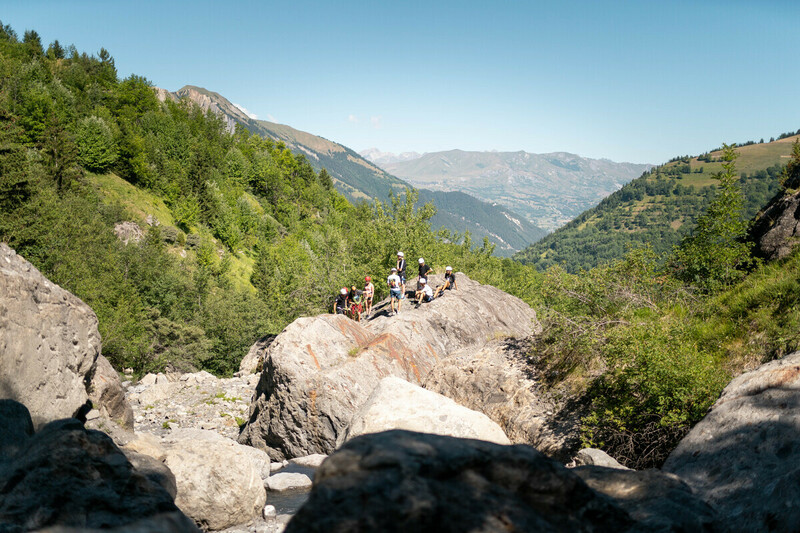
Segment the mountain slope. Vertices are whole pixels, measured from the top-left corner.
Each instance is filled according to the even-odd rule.
[[[648,169],[651,165],[612,162],[604,159],[590,159],[567,153],[533,154],[525,152],[481,152],[452,150],[444,152],[428,153],[416,159],[383,164],[385,170],[418,186],[445,191],[460,190],[487,201],[499,203],[523,215],[536,225],[548,229],[556,229]]]
[[[187,99],[224,117],[228,129],[232,132],[238,122],[251,132],[283,143],[295,153],[304,155],[315,170],[325,168],[332,178],[336,188],[352,201],[377,199],[385,202],[391,193],[402,193],[410,184],[390,174],[347,147],[312,134],[295,129],[290,126],[251,118],[218,93],[188,85],[173,93],[159,89],[159,98]],[[468,229],[477,241],[487,236],[496,246],[496,255],[508,256],[542,237],[547,233],[508,208],[459,195],[451,196],[420,189],[420,202],[432,201],[437,208],[437,213],[431,221],[434,228],[443,227],[461,233]]]
[[[657,253],[669,252],[692,229],[697,218],[705,209],[716,188],[713,174],[721,170],[720,151],[716,150],[697,157],[681,157],[647,172],[547,237],[515,255],[515,258],[543,269],[556,264],[563,264],[568,271],[575,272],[582,268],[590,268],[602,262],[622,257],[628,245],[650,244]],[[789,136],[774,142],[747,145],[737,148],[736,170],[742,177],[741,183],[745,199],[744,218],[752,218],[778,190],[778,177],[792,150],[792,142],[799,136]]]

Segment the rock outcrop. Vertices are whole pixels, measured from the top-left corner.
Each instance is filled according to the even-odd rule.
[[[678,475],[701,497],[715,508],[719,514],[741,531],[795,531],[800,523],[800,397],[800,351],[771,362],[732,380],[706,417],[697,424],[670,455],[662,470]]]
[[[240,363],[239,370],[237,374],[242,376],[259,372],[262,370],[267,349],[271,343],[275,339],[275,335],[266,335],[255,342]]]
[[[52,420],[71,417],[84,406],[89,398],[84,380],[94,367],[101,347],[96,315],[83,301],[48,280],[34,267],[3,243],[0,243],[0,341],[0,398],[12,399],[24,404],[30,412],[34,425],[38,427]]]
[[[360,435],[396,429],[483,440],[503,444],[511,443],[500,427],[485,415],[462,406],[446,397],[395,377],[388,377],[381,380],[369,397],[355,415],[337,445]]]
[[[216,531],[255,520],[260,516],[266,500],[263,476],[269,476],[269,462],[265,453],[242,445],[210,431],[194,430],[184,430],[172,434],[169,439],[165,439],[166,465],[174,474],[177,485],[177,494],[175,501],[178,507],[204,529]],[[262,456],[260,462],[255,454]]]
[[[575,473],[526,445],[503,446],[487,442],[395,430],[362,436],[351,440],[324,462],[317,472],[309,500],[288,524],[286,533],[309,532],[329,533],[434,531],[443,532],[483,531],[568,531],[617,532],[629,530],[633,523],[627,512],[606,497],[590,489]]]
[[[484,413],[501,426],[511,442],[530,444],[538,450],[564,462],[568,462],[580,447],[579,428],[580,415],[571,412],[571,416],[562,414],[569,409],[554,400],[542,390],[530,370],[531,366],[524,358],[529,348],[527,343],[513,340],[496,340],[483,346],[465,348],[438,362],[423,382],[425,388],[446,396],[466,407]]]
[[[770,203],[756,219],[750,233],[751,238],[756,245],[755,254],[768,260],[780,259],[787,256],[800,242],[800,192],[775,198]]]
[[[407,301],[403,310],[398,316],[385,316],[380,303],[376,308],[377,316],[366,323],[357,323],[343,316],[325,315],[298,319],[287,327],[272,343],[267,350],[264,367],[240,442],[266,450],[274,460],[316,453],[330,453],[354,414],[382,378],[395,375],[418,385],[437,362],[455,351],[469,346],[482,345],[494,338],[505,336],[527,337],[538,327],[533,310],[524,302],[493,287],[479,284],[460,274],[458,281],[460,288],[415,310]]]
[[[0,410],[0,427],[4,428],[3,460],[0,464],[0,521],[3,531],[11,532],[37,530],[47,527],[74,527],[82,530],[119,528],[116,531],[198,531],[193,522],[180,512],[165,489],[134,468],[123,453],[108,436],[99,431],[87,430],[77,419],[66,419],[50,422],[34,434],[28,434],[33,424],[24,416],[24,406],[6,399]],[[14,438],[20,439],[15,445],[8,441]]]
[[[571,470],[576,474],[592,489],[610,498],[630,515],[636,522],[635,531],[658,532],[668,533],[675,532],[723,532],[729,530],[710,506],[693,493],[689,486],[676,476],[653,469],[641,471],[595,466],[582,466]]]
[[[115,421],[121,427],[132,430],[134,421],[133,410],[128,402],[118,374],[104,356],[98,355],[94,368],[90,373],[91,377],[89,389],[89,396],[94,406],[104,418]]]

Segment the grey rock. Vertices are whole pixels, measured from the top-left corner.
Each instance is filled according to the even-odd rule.
[[[632,470],[597,466],[582,466],[572,470],[594,490],[611,498],[636,521],[636,526],[631,530],[645,532],[706,532],[727,531],[727,528],[710,506],[694,494],[687,484],[674,475],[656,470],[636,471]]]
[[[4,428],[0,432],[0,462],[4,462],[10,460],[19,452],[27,447],[27,443],[34,432],[33,424],[28,409],[20,403],[13,400],[4,399],[0,401],[0,428]]]
[[[126,398],[124,389],[118,374],[107,359],[103,355],[98,355],[95,365],[90,375],[90,392],[89,396],[95,408],[99,410],[100,415],[115,422],[124,428],[133,430],[133,411]]]
[[[209,436],[208,438],[188,438],[165,442],[166,464],[175,476],[178,489],[175,504],[205,530],[220,530],[240,524],[247,523],[259,517],[266,500],[266,493],[260,471],[253,465],[244,446],[222,436],[217,439]],[[195,435],[202,435],[199,430],[195,430]]]
[[[438,361],[459,349],[469,346],[482,345],[499,336],[527,337],[539,327],[533,310],[521,300],[490,286],[480,284],[460,275],[458,282],[460,288],[417,309],[406,306],[398,316],[383,316],[384,301],[376,306],[377,317],[359,324],[339,314],[301,318],[289,325],[272,343],[267,350],[265,364],[240,442],[265,450],[275,460],[318,453],[327,454],[332,451],[354,414],[382,378],[395,375],[418,385]]]
[[[524,340],[507,339],[493,341],[483,346],[466,347],[439,361],[424,380],[424,387],[454,400],[461,405],[483,413],[501,426],[512,443],[531,444],[538,450],[565,463],[571,459],[580,447],[580,405],[575,406],[562,399],[556,400],[543,390],[532,375],[531,365],[528,360],[529,344]]]
[[[586,448],[579,450],[574,459],[575,466],[581,466],[585,465],[592,466],[598,466],[617,469],[628,470],[628,468],[622,465],[612,457],[605,452],[601,450],[593,448]]]
[[[351,438],[368,433],[375,433],[392,429],[398,429],[458,437],[484,440],[501,444],[511,444],[502,429],[485,415],[457,404],[451,399],[408,382],[400,378],[388,377],[381,380],[369,397],[352,419],[346,431],[340,438],[338,445]]]
[[[242,376],[260,372],[263,368],[266,351],[270,344],[277,337],[274,335],[266,335],[255,342],[251,347],[247,354],[242,360],[237,374]]]
[[[139,225],[131,221],[126,221],[115,224],[114,232],[118,239],[127,245],[132,242],[135,243],[139,243],[144,238],[144,234]]]
[[[314,468],[318,468],[322,463],[329,456],[322,454],[313,454],[308,456],[294,458],[289,461],[289,464],[292,464],[300,466]]]
[[[288,524],[286,532],[397,532],[420,531],[454,532],[473,531],[603,531],[616,532],[628,530],[633,524],[628,514],[609,499],[593,491],[573,472],[526,445],[503,446],[487,442],[395,430],[355,438],[331,455],[319,469],[308,501]]]
[[[800,520],[800,401],[800,352],[796,352],[736,378],[727,386],[708,414],[695,426],[670,455],[662,469],[677,475],[740,531],[796,531]]]
[[[200,529],[196,527],[193,521],[179,511],[164,513],[145,518],[120,526],[108,528],[93,528],[77,527],[55,526],[42,529],[36,533],[200,533]]]
[[[46,279],[35,267],[18,255],[4,243],[0,243],[0,360],[0,398],[12,399],[22,403],[29,409],[35,428],[49,421],[75,415],[89,400],[84,380],[92,369],[100,352],[100,338],[97,328],[97,316],[83,301]]]
[[[769,260],[781,259],[789,255],[800,241],[800,191],[791,194],[776,197],[757,217],[751,230],[751,240],[756,243],[755,250],[756,255]]]
[[[152,481],[162,486],[174,500],[177,494],[177,485],[175,476],[167,466],[161,461],[148,455],[123,448],[121,449],[134,468],[140,473]]]
[[[312,477],[304,473],[296,472],[282,472],[270,475],[266,485],[268,490],[276,492],[282,492],[288,490],[306,489],[312,487]]]
[[[172,523],[184,526],[171,531],[197,531],[193,524],[180,518],[180,513],[169,494],[162,486],[136,470],[108,436],[98,431],[86,430],[77,419],[64,419],[49,423],[27,441],[26,446],[10,460],[0,465],[0,486],[3,496],[0,500],[0,523],[4,524],[4,531],[25,531],[57,526],[90,529],[119,528],[124,531],[126,525],[168,513],[174,513]]]

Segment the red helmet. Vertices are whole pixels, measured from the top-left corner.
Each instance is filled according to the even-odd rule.
[[[370,276],[366,276],[365,279],[366,282],[370,282],[371,281],[371,277]]]

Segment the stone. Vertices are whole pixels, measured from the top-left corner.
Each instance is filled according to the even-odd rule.
[[[27,406],[36,429],[49,421],[74,416],[89,400],[84,380],[93,368],[101,347],[96,314],[80,299],[46,279],[35,267],[18,255],[4,243],[0,243],[0,362],[0,398],[16,400]]]
[[[155,436],[149,433],[136,433],[136,437],[132,440],[123,446],[123,450],[130,451],[146,455],[162,462],[166,460],[166,451],[160,440]]]
[[[398,429],[458,437],[484,440],[502,444],[511,443],[498,425],[483,414],[463,407],[446,397],[395,377],[388,377],[381,380],[369,397],[352,419],[347,429],[340,438],[338,445],[351,438],[368,433],[375,433],[392,429]]]
[[[117,527],[96,529],[94,528],[57,526],[45,528],[37,531],[37,533],[199,533],[202,531],[197,528],[193,521],[179,511],[175,512],[163,513],[142,519]]]
[[[98,355],[95,366],[90,376],[90,392],[89,397],[101,416],[114,421],[119,425],[127,429],[133,429],[133,411],[126,398],[124,389],[118,374],[107,359],[103,355]]]
[[[162,486],[170,495],[174,499],[177,494],[177,486],[176,479],[174,475],[164,462],[146,454],[140,453],[134,451],[123,447],[122,451],[135,469],[146,477]]]
[[[257,340],[251,347],[247,355],[241,360],[238,374],[243,376],[262,371],[266,351],[271,343],[276,337],[275,335],[266,335]]]
[[[376,304],[376,316],[370,320],[357,323],[341,315],[324,315],[300,318],[288,326],[267,348],[265,362],[245,426],[239,438],[240,442],[265,450],[276,461],[315,453],[330,454],[353,416],[382,378],[395,375],[418,385],[438,361],[457,350],[474,345],[483,345],[499,336],[527,337],[539,328],[534,311],[521,300],[488,285],[482,285],[462,275],[458,279],[459,289],[416,309],[407,306],[398,316],[384,315],[386,301]]]
[[[17,453],[26,448],[28,442],[30,438],[34,433],[34,428],[28,409],[20,403],[13,400],[3,399],[0,402],[0,428],[4,428],[0,432],[0,463],[4,462],[13,458]]]
[[[154,374],[149,373],[144,376],[139,380],[138,384],[148,386],[154,385],[156,382],[156,375]]]
[[[289,464],[292,464],[300,466],[314,468],[318,468],[322,463],[328,456],[323,454],[313,454],[308,456],[294,458],[289,460]]]
[[[267,481],[267,489],[276,492],[280,492],[288,490],[307,489],[312,486],[312,478],[306,474],[298,472],[280,472],[271,475]]]
[[[175,474],[178,491],[175,501],[179,508],[205,530],[219,530],[251,521],[259,517],[266,501],[266,493],[260,471],[253,465],[244,446],[222,436],[213,437],[210,432],[183,430],[185,435],[194,435],[187,438],[174,438],[165,442],[167,467]]]
[[[592,489],[611,498],[636,521],[635,531],[658,532],[668,533],[679,531],[691,532],[696,531],[712,532],[717,531],[727,531],[727,528],[710,506],[694,494],[689,486],[674,475],[653,469],[641,471],[597,466],[582,466],[572,469]]]
[[[534,377],[528,355],[531,346],[526,340],[502,339],[460,350],[439,361],[427,376],[423,384],[425,388],[451,398],[461,405],[483,413],[498,424],[513,443],[530,444],[540,451],[564,463],[569,461],[580,448],[580,418],[586,415],[581,412],[582,406],[578,403],[553,398],[549,392],[544,391]]]
[[[582,465],[598,466],[617,469],[628,470],[628,468],[622,465],[617,461],[605,452],[601,450],[593,448],[585,448],[580,450],[579,450],[574,459],[575,466],[584,466]]]
[[[421,531],[453,532],[474,531],[568,531],[616,532],[628,530],[633,524],[628,514],[608,498],[593,491],[573,472],[528,445],[501,446],[490,442],[395,430],[361,436],[351,440],[329,457],[317,471],[309,499],[288,524],[285,532],[398,532]]]
[[[774,198],[756,218],[750,232],[750,240],[755,243],[754,254],[767,260],[782,259],[790,254],[800,241],[800,191]]]
[[[45,424],[12,459],[0,465],[0,485],[3,495],[0,499],[0,522],[6,531],[26,531],[58,526],[88,529],[104,529],[117,528],[121,531],[128,531],[125,526],[144,519],[150,519],[167,513],[173,516],[172,522],[182,527],[172,531],[197,531],[192,523],[183,519],[167,490],[137,470],[108,436],[98,431],[86,430],[77,419],[62,419]]]
[[[731,381],[709,412],[687,435],[665,461],[663,470],[677,475],[740,531],[794,531],[800,523],[800,390],[800,351],[770,362]]]
[[[115,224],[114,232],[118,239],[126,245],[132,242],[135,243],[139,243],[144,238],[144,234],[139,225],[131,221],[126,221]]]

